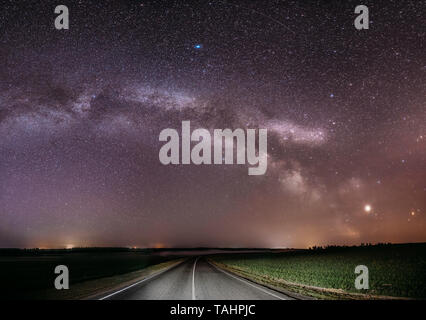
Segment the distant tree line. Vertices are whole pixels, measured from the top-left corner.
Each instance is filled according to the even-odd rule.
[[[379,247],[384,247],[397,246],[400,244],[395,244],[391,243],[387,242],[389,243],[378,243],[374,244],[370,243],[362,243],[359,245],[335,245],[317,246],[313,246],[308,248],[308,250],[313,251],[335,250],[336,250],[352,248],[359,248],[374,247],[372,248]]]

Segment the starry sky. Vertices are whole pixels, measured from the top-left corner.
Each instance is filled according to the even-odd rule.
[[[306,247],[315,245],[426,241],[426,3],[422,1],[362,1],[370,10],[370,29],[359,31],[354,28],[354,9],[361,1],[173,1],[2,1],[0,5],[0,247],[38,247],[107,246],[168,247],[212,246],[233,247]],[[190,120],[192,128],[268,128],[268,169],[264,176],[248,176],[247,165],[162,165],[159,160],[159,133],[166,128],[180,129],[183,120]],[[54,8],[59,4],[67,5],[70,11],[70,30],[56,30]]]

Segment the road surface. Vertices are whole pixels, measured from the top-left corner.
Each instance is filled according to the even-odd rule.
[[[207,262],[205,258],[201,257],[187,260],[179,265],[153,277],[142,280],[122,289],[106,294],[99,299],[104,300],[197,300],[287,300],[291,298],[283,294],[254,283],[230,273],[219,269]]]

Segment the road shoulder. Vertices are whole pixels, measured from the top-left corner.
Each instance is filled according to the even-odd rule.
[[[50,296],[44,297],[45,298],[55,300],[98,300],[117,291],[122,290],[134,284],[142,281],[145,279],[155,277],[167,271],[176,267],[186,260],[184,259],[177,259],[154,265],[132,272],[113,276],[90,280],[72,285],[69,290],[64,290],[46,293]]]
[[[236,276],[272,290],[283,294],[293,299],[300,300],[315,300],[315,298],[310,296],[305,295],[295,292],[287,290],[286,289],[273,284],[273,283],[265,281],[259,277],[253,275],[231,267],[227,265],[219,263],[210,258],[207,258],[207,262],[219,269],[230,273]]]
[[[289,296],[295,299],[304,300],[314,300],[318,299],[337,300],[413,300],[405,297],[383,296],[347,292],[340,289],[324,288],[289,282],[281,279],[275,279],[264,276],[254,275],[243,270],[219,263],[209,258],[208,262],[214,265],[220,269],[223,269],[240,277],[261,285]]]

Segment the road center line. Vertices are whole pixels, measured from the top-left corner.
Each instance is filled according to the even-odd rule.
[[[231,274],[226,271],[221,269],[215,265],[209,262],[210,266],[211,265],[218,270],[228,275],[229,276],[238,280],[259,290],[276,298],[282,300],[288,300],[284,298],[274,294],[264,289],[249,282]]]
[[[195,272],[196,264],[199,258],[198,256],[194,263],[193,269],[192,280],[192,300],[196,300],[195,293]]]

